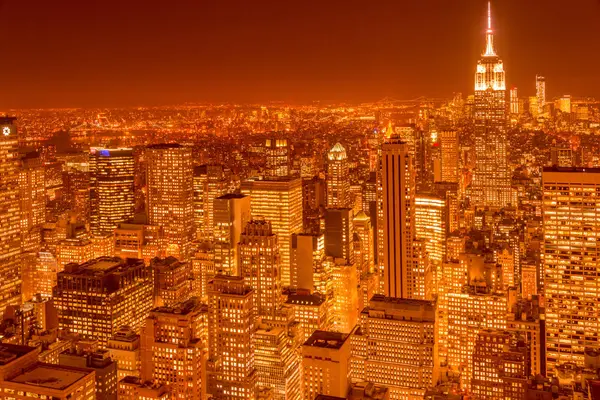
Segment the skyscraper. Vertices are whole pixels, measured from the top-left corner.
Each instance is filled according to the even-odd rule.
[[[291,246],[292,234],[302,232],[303,224],[302,191],[302,179],[285,177],[271,180],[251,179],[242,182],[241,187],[242,193],[250,196],[252,217],[263,217],[271,223],[273,231],[278,237],[280,249],[282,285],[290,286]]]
[[[513,86],[510,90],[510,114],[517,115],[518,115],[520,111],[519,107],[518,88]]]
[[[553,167],[544,169],[542,177],[543,185],[543,227],[544,237],[542,250],[543,278],[541,285],[545,289],[546,320],[547,371],[551,372],[554,366],[566,363],[574,363],[580,366],[584,365],[586,351],[600,349],[600,340],[597,333],[600,329],[600,305],[598,301],[600,294],[600,250],[595,237],[600,234],[600,168],[569,168]]]
[[[194,225],[196,236],[208,240],[213,239],[215,226],[214,217],[214,200],[219,197],[227,193],[227,186],[228,182],[222,165],[203,165],[194,167],[193,183]]]
[[[414,236],[414,217],[415,185],[413,169],[413,160],[409,153],[408,145],[397,137],[393,136],[382,146],[382,178],[383,200],[383,228],[384,234],[383,281],[385,285],[385,295],[391,297],[410,298],[413,292],[411,267],[412,263],[412,244]]]
[[[443,182],[458,182],[459,178],[459,157],[458,134],[457,130],[443,130],[440,135],[441,159],[441,177]]]
[[[231,400],[238,400],[254,399],[256,386],[256,377],[254,351],[255,318],[253,301],[254,291],[244,283],[244,278],[218,275],[210,282],[208,291],[209,303],[209,393],[214,397]]]
[[[21,241],[21,216],[19,194],[19,169],[18,142],[15,118],[11,117],[1,117],[0,122],[0,280],[2,284],[0,291],[0,310],[4,310],[7,305],[19,305],[21,301]]]
[[[266,171],[266,177],[285,177],[289,175],[289,148],[287,139],[272,137],[265,140]]]
[[[100,346],[106,346],[109,339],[124,325],[130,326],[134,331],[139,332],[152,306],[152,280],[149,270],[140,259],[123,259],[111,257],[103,257],[80,264],[70,263],[58,275],[57,285],[54,290],[54,296],[59,314],[59,326],[63,331],[79,334],[82,338],[98,340]]]
[[[215,199],[213,207],[214,215],[214,256],[215,270],[219,273],[227,275],[239,275],[238,260],[238,244],[243,230],[250,218],[251,213],[250,208],[250,197],[245,195],[232,193],[221,196]]]
[[[168,385],[171,389],[172,398],[181,399],[205,400],[207,391],[206,368],[207,357],[206,344],[202,338],[206,320],[206,309],[196,297],[184,302],[169,306],[159,307],[152,310],[144,325],[141,336],[141,375],[142,379]]]
[[[354,263],[354,241],[353,212],[351,208],[339,208],[334,209],[327,209],[325,216],[325,254],[336,259],[340,258],[345,260],[349,264]]]
[[[247,223],[240,237],[239,248],[239,258],[240,276],[244,277],[244,282],[254,290],[254,296],[255,316],[260,317],[274,317],[281,294],[281,284],[278,236],[273,233],[271,225],[268,221],[255,219]]]
[[[546,104],[546,82],[544,77],[540,75],[536,75],[536,94],[538,111],[538,115],[542,115],[544,113],[544,109]]]
[[[148,146],[146,154],[147,158],[147,184],[148,188],[147,201],[147,212],[150,225],[162,226],[164,233],[164,238],[167,244],[167,255],[172,255],[180,259],[185,259],[189,256],[190,248],[193,237],[193,176],[192,149],[176,144],[160,144]]]
[[[327,154],[327,208],[341,208],[350,207],[349,194],[349,170],[347,156],[345,148],[340,143],[336,143]]]
[[[352,356],[357,362],[357,368],[352,370],[352,381],[363,380],[388,387],[390,391],[390,399],[422,398],[427,388],[437,385],[439,367],[436,326],[436,311],[434,302],[422,300],[391,298],[376,294],[370,301],[368,306],[362,311],[360,325],[352,333],[351,342],[355,344],[352,348]]]
[[[511,175],[508,167],[506,150],[507,142],[506,133],[507,115],[505,73],[502,60],[498,56],[493,42],[494,37],[491,25],[491,9],[488,2],[488,22],[486,34],[486,49],[477,65],[475,76],[474,116],[476,161],[472,185],[472,201],[477,206],[487,206],[502,207],[511,202]]]

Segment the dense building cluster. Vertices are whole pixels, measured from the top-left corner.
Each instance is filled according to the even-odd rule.
[[[504,66],[495,47],[490,15],[484,51],[475,68],[474,93],[464,98],[387,101],[357,105],[187,106],[126,110],[23,111],[0,119],[0,399],[82,399],[305,400],[600,399],[600,101],[570,97],[546,98],[546,78],[536,75],[529,99],[507,87]]]

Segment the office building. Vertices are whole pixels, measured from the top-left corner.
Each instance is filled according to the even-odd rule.
[[[209,358],[208,365],[209,393],[214,397],[231,400],[237,399],[242,400],[255,398],[256,382],[255,355],[255,319],[253,299],[255,291],[244,283],[244,278],[230,276],[216,275],[209,284],[208,292],[209,304]]]
[[[524,344],[521,342],[517,343],[516,339],[509,331],[486,329],[481,329],[477,335],[473,357],[473,375],[471,379],[471,392],[474,398],[495,400],[510,399],[523,399],[529,376],[526,370],[527,358]]]
[[[191,250],[191,243],[193,239],[193,178],[192,149],[176,144],[149,145],[146,151],[147,173],[147,212],[149,224],[162,227],[166,244],[166,254],[174,256],[183,261],[187,259]]]
[[[318,330],[311,334],[302,347],[302,366],[304,383],[303,394],[303,400],[313,400],[319,395],[335,396],[345,398],[350,386],[350,360],[351,356],[349,334]]]
[[[518,88],[514,86],[510,88],[510,114],[515,115],[519,115],[520,113],[519,103],[518,92]]]
[[[228,275],[239,275],[240,271],[238,265],[238,244],[243,230],[250,218],[251,213],[250,208],[250,197],[240,194],[226,194],[215,199],[213,207],[214,217],[214,257],[215,269],[218,273]]]
[[[265,149],[266,167],[265,176],[273,178],[289,176],[289,148],[287,139],[283,138],[271,137],[265,140]]]
[[[401,141],[398,137],[392,136],[382,146],[382,191],[383,263],[383,282],[386,296],[400,298],[411,298],[414,289],[411,269],[413,252],[414,226],[415,181],[413,170],[413,161],[406,143]]]
[[[184,302],[169,306],[157,307],[150,312],[140,336],[141,340],[141,379],[166,385],[170,388],[172,398],[205,400],[207,396],[207,384],[206,369],[207,355],[206,344],[202,339],[204,334],[206,318],[206,310],[198,299],[194,298]]]
[[[152,382],[142,381],[139,377],[129,376],[119,381],[118,396],[119,400],[167,400],[171,398],[171,394],[168,387],[166,385]]]
[[[339,143],[336,143],[330,150],[327,155],[327,208],[343,208],[350,207],[350,194],[349,169],[347,156],[345,148]]]
[[[273,327],[266,325],[261,325],[257,329],[254,335],[255,345],[255,361],[257,381],[257,385],[260,387],[272,388],[272,400],[299,400],[302,398],[301,393],[302,382],[301,381],[300,358],[296,350],[292,345],[286,329],[282,327]]]
[[[171,306],[184,302],[191,297],[192,281],[191,263],[187,262],[181,262],[171,256],[164,259],[156,258],[152,259],[150,263],[150,267],[153,277],[154,291],[154,307]]]
[[[118,379],[117,374],[117,365],[115,361],[111,360],[108,350],[85,351],[81,349],[74,348],[62,352],[59,356],[59,365],[63,366],[92,369],[95,373],[95,388],[97,400],[117,400]]]
[[[242,193],[250,196],[252,217],[262,217],[271,223],[273,232],[278,238],[280,248],[281,276],[283,286],[290,286],[291,254],[291,244],[292,234],[302,232],[303,227],[302,190],[302,178],[279,178],[275,180],[250,179],[242,182],[241,187]]]
[[[353,211],[351,208],[336,209],[328,208],[325,213],[325,227],[324,231],[325,237],[325,255],[337,259],[344,259],[346,263],[350,264],[354,263],[354,242]]]
[[[270,222],[263,220],[255,219],[247,223],[240,237],[239,248],[239,256],[240,276],[244,278],[245,284],[254,290],[254,298],[255,316],[272,318],[281,302],[281,283],[279,249],[278,237],[274,234]]]
[[[21,301],[21,217],[19,194],[19,171],[18,142],[15,118],[11,117],[1,117],[0,122],[0,189],[0,238],[0,280],[2,284],[0,291],[0,310],[4,310],[9,305],[19,305]]]
[[[352,370],[352,380],[363,380],[387,387],[390,393],[390,399],[416,398],[424,396],[426,389],[436,385],[438,381],[439,367],[437,348],[436,317],[435,303],[423,300],[392,298],[375,294],[361,314],[360,326],[353,331],[353,359],[358,359],[357,368]]]
[[[357,271],[356,264],[348,264],[342,259],[329,259],[325,262],[332,264],[333,296],[333,302],[332,306],[333,316],[333,330],[340,332],[350,333],[358,321],[358,315],[359,311],[358,306],[358,290],[359,284],[358,279],[359,275]]]
[[[117,372],[119,381],[128,376],[135,377],[139,377],[141,368],[140,335],[135,333],[133,330],[126,326],[121,328],[108,340],[106,348],[111,359],[117,363]]]
[[[0,387],[3,391],[1,398],[6,399],[11,398],[24,400],[42,399],[47,398],[63,400],[72,399],[93,400],[97,398],[95,387],[95,371],[85,368],[73,367],[37,362],[41,349],[32,347],[7,344],[3,344],[0,354]]]
[[[486,34],[486,48],[481,58],[478,62],[475,75],[475,87],[474,108],[476,161],[471,190],[472,200],[476,206],[504,207],[512,202],[511,187],[511,174],[508,167],[506,148],[507,144],[506,131],[507,119],[506,90],[505,73],[502,60],[498,57],[494,44],[494,36],[491,24],[491,11],[488,4],[488,22]]]
[[[119,223],[126,222],[134,217],[135,205],[134,174],[134,163],[133,150],[128,148],[109,149],[101,148],[92,148],[89,157],[90,195],[90,228],[92,235],[101,236],[112,233]]]
[[[323,292],[323,282],[330,280],[323,276],[326,268],[323,264],[325,259],[325,238],[323,234],[313,234],[301,233],[292,235],[292,257],[291,280],[291,287],[295,289],[303,289],[312,292]]]
[[[536,74],[536,94],[538,111],[538,115],[544,114],[546,103],[546,84],[545,77]]]
[[[194,229],[196,237],[206,240],[211,240],[214,234],[213,230],[216,226],[214,219],[214,203],[217,198],[228,193],[228,180],[222,165],[202,165],[194,167],[193,178],[193,201]]]
[[[59,314],[59,329],[79,335],[84,339],[94,339],[103,348],[123,325],[129,326],[138,333],[152,306],[153,287],[150,272],[141,260],[103,257],[80,264],[73,263],[66,265],[64,270],[58,274],[57,285],[54,291],[55,304]]]
[[[544,168],[542,177],[543,191],[543,243],[542,248],[543,282],[546,310],[546,331],[547,369],[549,373],[557,365],[568,363],[584,366],[585,351],[599,351],[600,347],[598,336],[588,333],[600,331],[599,306],[600,289],[597,284],[600,274],[599,254],[595,237],[600,231],[600,219],[598,215],[598,192],[600,188],[600,169],[590,168],[555,168]]]
[[[443,130],[439,137],[441,156],[441,181],[446,182],[459,182],[459,148],[458,131],[454,130]]]
[[[307,339],[312,333],[318,330],[328,331],[332,329],[333,323],[333,318],[331,308],[331,304],[325,296],[319,293],[308,294],[301,293],[297,294],[290,294],[286,300],[285,304],[292,307],[294,311],[294,317],[295,321],[299,322],[302,328],[303,336],[302,341]]]

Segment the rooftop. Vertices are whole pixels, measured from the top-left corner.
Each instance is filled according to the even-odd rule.
[[[566,167],[552,166],[550,167],[545,167],[543,168],[543,172],[555,172],[576,173],[580,173],[584,172],[593,173],[600,173],[600,168],[580,167]]]
[[[78,381],[93,373],[92,371],[73,367],[69,367],[52,364],[37,363],[31,368],[25,371],[11,380],[10,381],[15,383],[19,383],[51,389],[59,390],[63,390],[74,384]]]
[[[11,344],[0,344],[0,366],[6,365],[15,360],[31,352],[36,351],[35,347],[24,346]]]
[[[304,346],[308,346],[324,348],[336,349],[340,349],[346,341],[350,335],[338,332],[334,332],[317,330],[308,338],[304,344]]]
[[[234,199],[239,199],[247,197],[246,195],[237,193],[230,193],[226,194],[216,198],[217,199],[225,200]]]
[[[312,294],[293,294],[289,295],[287,299],[286,304],[299,305],[320,305],[324,302],[324,298],[318,293]]]

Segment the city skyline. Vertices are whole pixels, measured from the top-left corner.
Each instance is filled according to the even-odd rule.
[[[498,9],[488,0],[465,27],[472,30],[485,15],[477,59],[458,52],[420,71],[427,84],[400,69],[395,70],[419,88],[420,96],[411,100],[384,99],[352,105],[315,102],[299,106],[287,102],[196,104],[115,108],[13,109],[0,118],[0,400],[600,400],[600,99],[578,96],[572,80],[553,73],[549,66],[527,78],[534,88],[512,86],[510,77],[530,72],[504,55],[516,54],[511,29],[526,10],[507,0]],[[245,76],[256,86],[258,65],[302,46],[275,28],[284,9],[301,18],[305,9],[266,0],[243,7],[230,6],[231,25],[221,27],[217,17],[201,28],[219,37],[211,41],[212,50],[245,50],[210,66],[226,77],[232,73],[222,64],[239,57]],[[173,31],[148,37],[135,19],[115,52],[130,48],[118,58],[126,76],[138,38],[170,61],[159,84],[172,86],[162,99],[180,95],[176,85],[189,77],[169,71],[194,67],[176,52],[193,50],[194,35],[171,46]],[[402,27],[405,40],[417,37],[433,45],[426,56],[438,57],[454,50],[462,31],[442,36],[427,27],[444,11],[444,25],[462,22],[452,14],[480,2],[452,2],[445,7],[429,7],[430,19],[415,18]],[[390,4],[333,6],[325,2],[312,24],[337,14],[328,29],[359,19],[343,46],[326,52],[328,57],[370,41],[360,27],[374,9],[388,9]],[[136,0],[117,10],[107,2],[65,7],[63,18],[85,9],[96,13],[73,43],[86,43],[101,15],[107,12],[104,46],[117,37],[121,20]],[[430,87],[446,91],[437,76],[461,86],[452,69],[468,70],[471,80],[463,93],[427,98]],[[199,23],[183,1],[157,7],[167,30],[171,13],[181,13],[180,33],[190,33],[183,20]],[[68,89],[104,66],[100,63],[71,76],[63,91],[51,94],[56,102],[75,93]],[[409,15],[441,1],[395,2]],[[258,51],[247,43],[259,32],[270,34]],[[129,81],[138,84],[155,74],[155,64]],[[317,52],[340,43],[323,41],[307,62],[323,61]],[[278,87],[293,95],[316,90],[309,83],[299,88]],[[419,53],[408,47],[404,50],[413,67],[420,66]],[[245,25],[269,22],[237,40]],[[202,1],[199,8],[217,14],[221,5]],[[347,86],[357,96],[363,95],[363,81]],[[377,72],[358,63],[344,71]],[[282,76],[261,68],[273,84]],[[312,76],[308,64],[298,63],[304,77]],[[337,66],[333,63],[319,69],[324,77]],[[532,17],[541,21],[553,2]],[[187,81],[186,93],[195,92],[197,81]],[[247,11],[242,24],[234,18],[241,9]],[[225,97],[236,80],[219,88]],[[111,79],[112,87],[127,88],[120,79]],[[236,93],[247,96],[249,87],[238,85]],[[124,102],[140,93],[118,94]],[[258,95],[273,96],[267,84]],[[541,61],[530,53],[529,68]],[[581,36],[574,49],[590,42]],[[135,18],[149,17],[147,6]],[[273,49],[276,41],[290,46]],[[201,67],[195,72],[210,80]],[[566,84],[570,90],[554,96]],[[332,90],[326,83],[318,91]]]
[[[42,3],[32,10],[23,2],[3,2],[0,9],[11,17],[0,28],[0,36],[13,61],[0,65],[0,73],[11,96],[0,102],[0,108],[108,107],[164,105],[188,102],[233,102],[246,103],[280,101],[302,104],[313,101],[358,103],[389,97],[409,99],[421,96],[446,97],[455,92],[467,93],[470,86],[469,68],[479,56],[485,27],[485,1],[444,2],[440,0],[417,2],[380,2],[373,4],[328,2],[324,4],[313,2],[281,3],[265,0],[252,7],[241,2],[223,3],[178,1],[178,7],[166,9],[160,2],[89,2],[83,3],[66,0],[61,7]],[[600,4],[595,0],[582,0],[565,9],[562,1],[527,1],[508,0],[492,3],[498,29],[498,46],[509,71],[506,85],[519,87],[527,95],[535,93],[535,75],[544,75],[549,82],[548,97],[553,98],[568,93],[578,96],[600,96],[600,86],[593,77],[599,46],[600,28],[595,22],[600,14]]]

